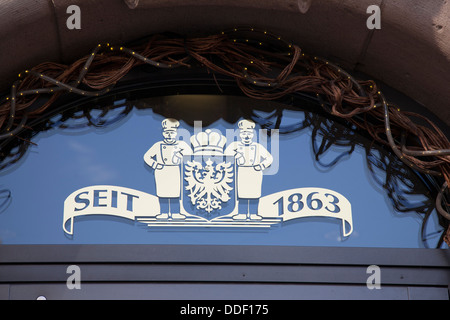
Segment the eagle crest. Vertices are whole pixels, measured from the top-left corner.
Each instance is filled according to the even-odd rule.
[[[196,206],[197,209],[202,209],[209,213],[216,209],[220,209],[222,208],[221,204],[228,201],[230,199],[229,192],[234,188],[229,184],[233,182],[233,168],[231,162],[222,162],[214,166],[212,160],[208,159],[203,167],[200,162],[195,161],[188,161],[185,167],[185,179],[188,184],[185,189],[189,191],[188,197],[189,196],[192,204]]]

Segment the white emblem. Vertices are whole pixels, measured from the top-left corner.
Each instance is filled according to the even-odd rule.
[[[188,161],[185,167],[185,179],[188,183],[186,190],[190,191],[189,196],[193,205],[197,205],[196,209],[203,209],[209,213],[214,210],[222,208],[221,203],[230,200],[229,192],[234,188],[230,185],[233,181],[233,170],[231,162],[222,162],[214,166],[214,162],[210,159],[208,159],[205,166],[196,161]]]
[[[345,238],[353,232],[351,204],[344,196],[332,190],[314,187],[293,188],[263,195],[263,177],[275,161],[263,138],[258,141],[254,121],[242,120],[238,123],[238,138],[233,129],[223,135],[217,130],[194,131],[193,137],[186,129],[180,128],[179,120],[167,118],[161,122],[163,140],[153,144],[144,156],[145,163],[153,170],[156,189],[156,195],[124,187],[103,185],[85,187],[70,194],[64,203],[64,214],[63,229],[68,235],[73,235],[73,222],[75,217],[87,215],[113,215],[143,223],[150,227],[214,227],[269,228],[282,222],[305,217],[326,217],[342,220],[342,233]],[[271,150],[277,158],[275,169],[278,169],[278,149],[271,146]],[[184,140],[176,138],[183,135]],[[188,136],[191,143],[186,142]]]

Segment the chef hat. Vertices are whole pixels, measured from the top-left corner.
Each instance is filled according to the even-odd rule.
[[[179,126],[179,121],[175,120],[177,119],[167,118],[162,121],[162,127],[164,131],[171,130],[177,130],[177,129]]]
[[[245,120],[241,120],[238,124],[239,129],[242,131],[252,131],[255,127],[255,123],[253,121],[244,119]]]

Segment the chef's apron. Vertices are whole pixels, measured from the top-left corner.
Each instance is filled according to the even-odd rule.
[[[253,199],[260,198],[261,196],[263,173],[264,172],[255,170],[253,166],[237,166],[237,194],[238,198]]]
[[[165,165],[161,170],[155,170],[156,191],[157,197],[168,198],[176,198],[181,196],[180,169],[180,165]]]

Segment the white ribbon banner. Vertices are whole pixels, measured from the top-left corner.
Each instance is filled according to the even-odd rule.
[[[323,217],[334,218],[342,220],[342,226],[343,236],[347,237],[352,233],[353,229],[352,211],[350,202],[342,195],[332,190],[321,188],[308,187],[304,188],[297,188],[274,193],[261,198],[259,206],[259,214],[264,218],[280,216],[285,221],[301,218],[310,217]]]
[[[353,226],[351,204],[344,196],[334,191],[321,188],[311,188],[307,187],[287,190],[271,194],[260,198],[258,214],[263,217],[262,221],[247,221],[246,226],[251,227],[254,223],[255,227],[262,223],[274,223],[307,217],[324,217],[340,219],[342,223],[343,236],[348,236],[353,232]],[[78,190],[69,195],[64,202],[64,210],[63,229],[68,235],[73,235],[73,225],[75,217],[89,215],[111,215],[133,220],[137,218],[155,218],[160,212],[158,197],[141,191],[118,186],[99,185],[86,187]],[[235,210],[227,216],[237,215],[237,205]],[[181,207],[181,213],[192,216]],[[204,219],[204,226],[208,226],[208,221]],[[230,218],[231,226],[236,223]],[[195,223],[200,227],[202,224]],[[210,227],[215,225],[211,222]],[[215,219],[223,218],[223,216]]]
[[[80,189],[74,192],[67,197],[64,203],[64,212],[63,229],[68,234],[73,235],[73,227],[74,217],[89,215],[111,215],[134,220],[139,216],[156,216],[159,212],[159,202],[156,196],[133,189],[118,186],[100,185],[95,186],[91,186]],[[67,229],[68,220],[71,223]]]

